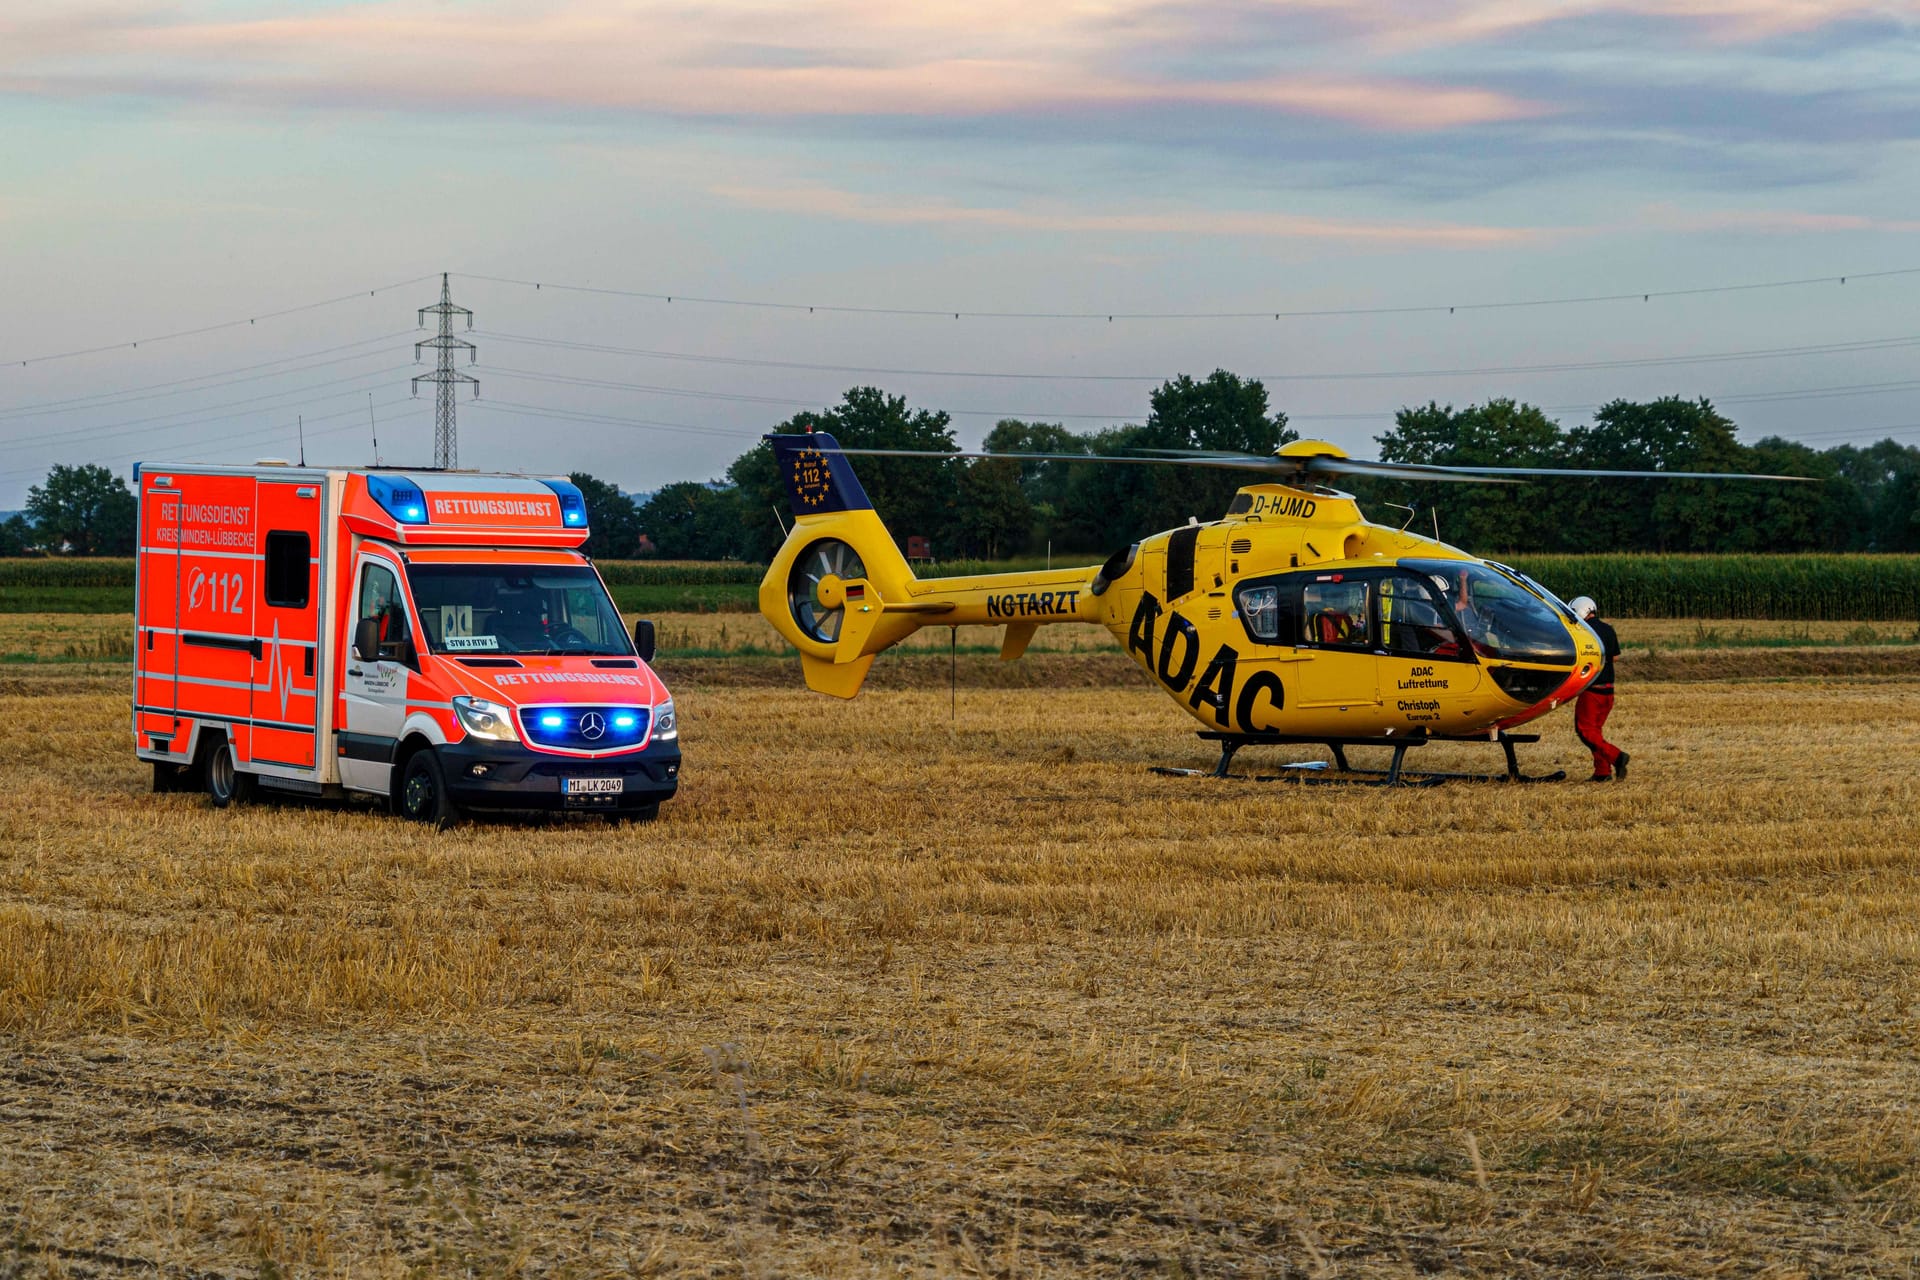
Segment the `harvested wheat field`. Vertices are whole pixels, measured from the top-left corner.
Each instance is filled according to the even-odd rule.
[[[363,811],[285,805],[214,813],[193,797],[149,795],[127,744],[124,667],[23,667],[0,683],[5,714],[38,732],[0,739],[0,1136],[0,1275],[248,1275],[1729,1275],[1912,1275],[1920,1264],[1920,809],[1920,688],[1909,675],[1629,685],[1614,719],[1634,776],[1618,786],[1470,784],[1400,791],[1154,777],[1151,763],[1210,764],[1179,711],[1150,688],[959,689],[951,721],[942,654],[937,688],[885,683],[851,704],[665,664],[686,724],[684,792],[651,826],[485,823],[439,835]],[[1525,762],[1585,772],[1565,711]],[[1487,753],[1432,746],[1429,765],[1483,766]]]

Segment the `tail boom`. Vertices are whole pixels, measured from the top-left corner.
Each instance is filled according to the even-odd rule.
[[[1006,627],[1002,658],[1018,658],[1041,624],[1100,620],[1095,584],[1098,566],[924,580],[917,578],[869,501],[848,460],[830,435],[769,436],[794,515],[794,524],[759,588],[760,611],[799,652],[808,687],[845,698],[856,695],[876,655],[926,625]]]

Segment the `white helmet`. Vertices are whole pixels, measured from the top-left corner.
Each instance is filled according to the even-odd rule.
[[[1584,595],[1575,598],[1568,604],[1575,616],[1583,621],[1597,613],[1597,604],[1592,598]]]

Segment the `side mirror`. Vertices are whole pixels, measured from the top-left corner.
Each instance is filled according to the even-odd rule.
[[[652,620],[642,619],[634,623],[634,640],[637,652],[642,661],[651,663],[655,657],[656,649],[655,626]]]
[[[378,660],[379,622],[377,618],[369,617],[360,619],[354,631],[353,648],[355,656],[362,661],[372,662]]]

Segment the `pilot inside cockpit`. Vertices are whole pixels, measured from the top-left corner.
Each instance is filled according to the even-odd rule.
[[[1434,573],[1431,578],[1447,600],[1476,652],[1483,656],[1494,656],[1499,645],[1488,607],[1489,601],[1483,597],[1483,585],[1463,570],[1456,573]]]

